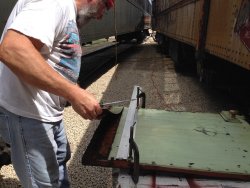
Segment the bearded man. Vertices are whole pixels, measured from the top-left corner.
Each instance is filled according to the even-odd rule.
[[[0,49],[0,133],[6,142],[11,145],[11,150],[12,162],[17,175],[21,182],[22,186],[26,188],[33,187],[70,187],[67,172],[66,163],[70,157],[70,150],[63,124],[63,111],[67,101],[71,104],[74,110],[84,118],[92,120],[102,114],[102,110],[98,102],[93,95],[76,85],[79,74],[81,59],[81,49],[78,30],[78,26],[82,25],[91,19],[100,19],[103,15],[105,10],[111,8],[114,4],[114,0],[18,0],[8,20],[2,35]]]

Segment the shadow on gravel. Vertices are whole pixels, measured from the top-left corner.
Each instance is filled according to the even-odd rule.
[[[99,51],[91,55],[85,56],[82,57],[82,63],[79,76],[78,83],[82,88],[86,88],[98,79],[110,69],[118,63],[117,56],[118,55],[123,55],[121,54],[126,53],[132,49],[135,44],[133,43],[127,43],[125,44],[121,44],[117,46],[108,48],[104,50]]]

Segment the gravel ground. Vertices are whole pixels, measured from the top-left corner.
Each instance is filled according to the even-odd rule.
[[[159,53],[157,46],[153,41],[152,38],[148,38],[143,44],[133,48],[127,53],[122,55],[118,60],[118,65],[111,69],[95,82],[90,85],[87,90],[95,95],[97,99],[105,102],[117,100],[130,99],[134,85],[138,85],[142,87],[147,96],[146,104],[146,108],[162,109],[180,111],[218,112],[222,110],[227,110],[235,106],[225,96],[206,87],[201,85],[195,77],[189,74],[179,74],[175,72],[173,63],[171,59]],[[83,119],[73,111],[71,107],[65,108],[65,123],[69,141],[71,146],[72,153],[72,157],[68,165],[69,173],[72,183],[72,188],[107,188],[112,187],[112,170],[108,168],[91,167],[81,166],[81,160],[82,154],[85,150],[98,124],[98,121],[91,122]],[[7,188],[21,187],[11,165],[0,168],[0,187]]]

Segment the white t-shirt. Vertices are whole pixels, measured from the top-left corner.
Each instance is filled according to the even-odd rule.
[[[44,43],[44,45],[40,53],[53,68],[63,76],[74,83],[76,83],[79,75],[81,59],[81,49],[78,30],[76,23],[76,6],[74,0],[19,0],[15,6],[9,18],[3,33],[2,38],[8,29],[13,29],[31,37],[38,39]],[[64,107],[66,103],[65,99],[54,95],[45,91],[35,88],[21,81],[0,61],[0,105],[9,111],[18,115],[48,122],[53,122],[61,120]]]

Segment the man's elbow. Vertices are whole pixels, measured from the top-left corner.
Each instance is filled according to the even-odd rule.
[[[25,54],[25,52],[28,53],[26,52],[28,51],[23,52],[23,49],[25,49],[25,42],[24,40],[20,40],[23,36],[17,32],[16,32],[12,30],[8,30],[3,39],[0,46],[0,57],[1,61],[7,65],[8,67],[8,63],[12,61],[14,59],[20,58],[22,57],[17,55],[20,54]]]
[[[11,57],[11,51],[13,51],[13,46],[12,44],[7,42],[6,42],[4,39],[0,45],[0,61],[5,62]]]
[[[2,55],[2,48],[1,50],[2,46],[0,42],[0,61],[3,61],[2,57],[1,53]]]
[[[4,54],[5,49],[5,45],[2,43],[0,43],[0,61],[3,62],[4,62],[5,56],[4,57],[5,52]]]

